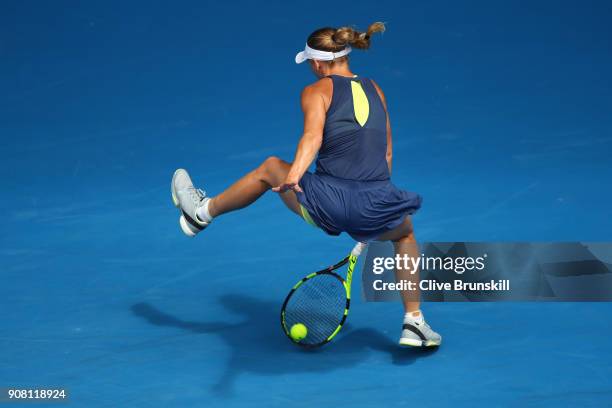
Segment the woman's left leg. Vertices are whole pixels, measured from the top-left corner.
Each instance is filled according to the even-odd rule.
[[[246,175],[216,197],[208,198],[202,190],[195,187],[187,171],[183,169],[175,170],[171,185],[173,202],[181,212],[179,223],[184,233],[192,238],[208,226],[214,217],[232,211],[243,208],[251,204],[272,187],[279,186],[285,179],[291,167],[289,163],[275,157],[269,157],[260,166]],[[290,210],[301,216],[301,209],[296,194],[291,190],[280,194],[283,201]]]
[[[217,196],[211,198],[208,208],[209,213],[213,217],[246,207],[255,201],[267,191],[273,187],[280,185],[285,179],[290,169],[290,164],[276,157],[269,157],[258,167],[243,177]],[[288,208],[296,214],[301,215],[300,206],[294,191],[288,191],[280,194],[281,198]]]

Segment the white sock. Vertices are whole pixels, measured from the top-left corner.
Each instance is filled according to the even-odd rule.
[[[410,323],[415,322],[419,324],[425,323],[424,322],[424,318],[423,314],[420,310],[416,310],[418,311],[409,312],[405,314],[404,318],[404,322]],[[418,317],[414,315],[418,313]]]
[[[211,200],[210,198],[206,198],[204,201],[203,205],[199,207],[196,211],[196,214],[199,220],[205,223],[210,223],[213,219],[209,212],[209,204]]]

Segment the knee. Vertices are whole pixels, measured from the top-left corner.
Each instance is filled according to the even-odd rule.
[[[416,243],[416,239],[413,231],[411,230],[404,235],[398,239],[393,242],[408,244],[411,244]]]
[[[398,239],[394,240],[394,242],[401,243],[414,243],[416,242],[416,238],[414,232],[413,226],[411,221],[408,217],[406,219],[402,225],[401,234],[401,235]]]
[[[282,161],[281,159],[275,156],[271,156],[267,158],[266,158],[260,167],[267,169],[275,167],[278,167],[279,165]]]
[[[262,162],[258,168],[255,171],[259,179],[263,181],[267,181],[269,177],[268,176],[273,172],[275,168],[279,166],[282,160],[274,156],[270,156]]]

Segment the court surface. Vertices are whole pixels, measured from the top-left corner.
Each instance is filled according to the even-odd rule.
[[[311,30],[324,24],[363,26],[378,18],[388,22],[388,30],[366,54],[354,52],[353,68],[376,79],[388,96],[394,132],[394,183],[424,195],[423,209],[413,218],[419,240],[430,241],[610,241],[612,220],[609,216],[612,139],[611,101],[610,8],[604,1],[585,8],[577,2],[500,3],[474,2],[469,7],[440,2],[407,6],[387,2],[357,3],[327,16],[303,15],[301,7],[284,4],[190,3],[175,8],[141,4],[68,5],[54,2],[31,9],[20,3],[6,4],[0,18],[0,170],[2,174],[0,234],[0,386],[68,387],[74,407],[255,407],[372,406],[597,407],[612,405],[611,305],[606,303],[518,303],[424,304],[426,319],[444,336],[443,345],[437,352],[396,348],[401,324],[400,305],[354,302],[347,325],[331,345],[312,353],[290,345],[280,329],[278,312],[287,290],[303,275],[337,261],[354,245],[348,237],[329,238],[288,212],[272,192],[244,211],[221,218],[195,240],[182,236],[170,197],[169,182],[176,167],[187,167],[197,184],[214,195],[272,154],[290,161],[302,128],[298,92],[312,79],[306,66],[295,66],[292,59]]]

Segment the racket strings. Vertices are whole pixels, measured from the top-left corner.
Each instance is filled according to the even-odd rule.
[[[288,330],[296,323],[304,324],[308,331],[307,337],[300,341],[301,344],[312,345],[323,343],[335,331],[342,320],[346,307],[346,291],[342,282],[335,275],[325,274],[320,274],[307,280],[293,292],[285,308],[285,323]]]

